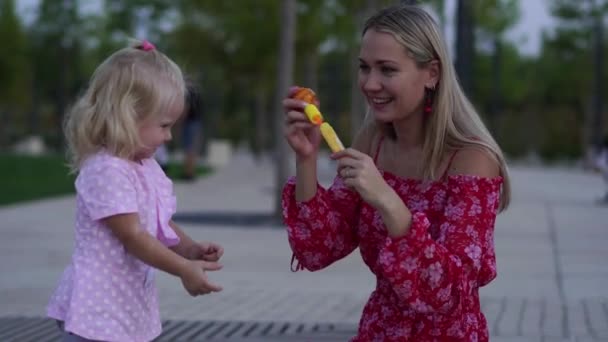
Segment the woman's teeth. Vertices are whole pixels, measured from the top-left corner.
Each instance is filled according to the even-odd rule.
[[[391,101],[391,98],[372,98],[372,102],[375,104],[385,104]]]

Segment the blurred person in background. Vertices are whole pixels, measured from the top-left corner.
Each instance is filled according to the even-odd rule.
[[[598,147],[596,155],[594,159],[594,166],[596,169],[602,176],[606,184],[606,192],[603,197],[598,200],[598,203],[604,205],[608,205],[608,135],[606,135],[603,140],[602,144]]]
[[[197,170],[197,164],[201,140],[201,117],[203,105],[200,90],[194,83],[189,82],[187,87],[185,116],[182,125],[182,145],[184,153],[183,173],[182,178],[186,180],[191,180],[195,179]]]

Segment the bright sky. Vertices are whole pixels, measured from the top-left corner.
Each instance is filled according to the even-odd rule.
[[[521,14],[520,21],[506,34],[509,40],[519,44],[521,52],[528,55],[534,55],[538,53],[540,48],[541,32],[544,29],[551,29],[554,21],[550,16],[547,6],[547,0],[520,0]],[[16,1],[19,12],[23,15],[27,22],[31,21],[33,15],[32,11],[40,0],[19,0]],[[447,26],[448,28],[446,33],[448,41],[452,42],[454,34],[453,26],[455,15],[450,15],[447,19]],[[100,10],[101,1],[85,1],[83,11],[96,11]],[[456,0],[446,0],[446,9],[447,13],[455,13]]]

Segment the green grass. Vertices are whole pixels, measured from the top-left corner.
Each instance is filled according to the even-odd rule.
[[[10,204],[26,201],[33,200],[74,193],[74,184],[75,175],[70,175],[64,157],[60,155],[51,155],[34,157],[10,154],[0,154],[0,206]],[[182,173],[180,164],[170,164],[167,171],[168,176],[175,180],[179,180]],[[205,175],[211,172],[210,168],[202,167],[197,170],[199,176]]]
[[[0,154],[0,190],[0,205],[4,205],[24,201],[49,197],[74,192],[74,175],[70,175],[63,156],[54,155],[34,157],[8,154]]]

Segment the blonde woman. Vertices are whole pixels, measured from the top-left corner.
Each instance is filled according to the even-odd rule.
[[[350,148],[332,155],[338,165],[338,173],[330,189],[323,188],[317,183],[316,163],[320,137],[318,128],[307,121],[300,101],[290,98],[283,100],[286,111],[286,138],[296,155],[296,177],[289,180],[283,192],[284,218],[287,227],[289,242],[300,267],[313,271],[321,269],[346,256],[359,246],[364,261],[377,278],[377,285],[364,309],[355,341],[488,341],[488,326],[480,309],[479,288],[495,279],[496,269],[493,235],[495,216],[509,204],[509,177],[502,152],[461,90],[440,31],[431,16],[422,9],[411,5],[399,5],[381,11],[369,19],[364,27],[360,52],[359,86],[370,108],[370,118]]]
[[[222,290],[209,281],[205,271],[220,269],[218,261],[224,252],[220,245],[207,242],[194,242],[170,219],[177,208],[172,184],[153,157],[155,150],[171,139],[171,128],[183,111],[185,96],[184,80],[180,69],[149,42],[144,41],[114,53],[97,68],[85,93],[75,104],[68,115],[65,127],[73,171],[78,173],[75,185],[77,193],[75,232],[75,247],[71,261],[65,270],[47,308],[47,314],[57,321],[64,334],[63,341],[151,341],[162,332],[153,269],[159,269],[181,278],[184,288],[193,296]]]

